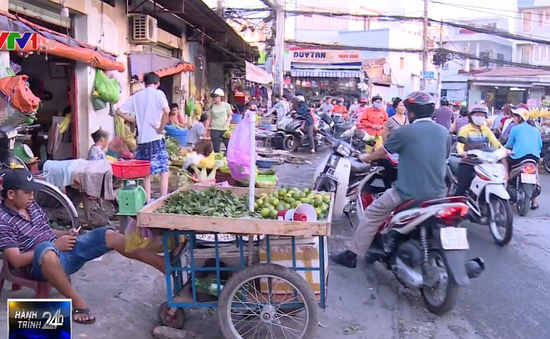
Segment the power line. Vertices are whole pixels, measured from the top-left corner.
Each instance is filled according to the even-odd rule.
[[[389,52],[406,53],[421,54],[423,50],[419,48],[389,48],[365,46],[343,45],[312,42],[297,40],[284,40],[287,44],[298,47],[319,48],[330,50],[358,50],[378,52]],[[550,70],[550,66],[543,66],[496,59],[478,56],[473,54],[456,51],[444,48],[432,48],[429,52],[447,55],[447,59],[448,61],[456,59],[467,59],[483,61],[492,64],[499,64],[523,68],[546,70]]]
[[[400,15],[385,15],[381,14],[377,15],[363,14],[358,14],[338,12],[312,11],[286,10],[287,13],[302,15],[315,15],[333,17],[362,18],[367,19],[388,19],[400,22],[411,21],[422,21],[424,17],[415,17]],[[524,41],[546,45],[550,45],[550,40],[549,40],[512,33],[500,29],[492,28],[473,27],[467,24],[447,21],[443,23],[448,26],[466,29],[474,32],[498,36],[513,40]],[[428,18],[428,21],[435,24],[440,24],[439,20]]]

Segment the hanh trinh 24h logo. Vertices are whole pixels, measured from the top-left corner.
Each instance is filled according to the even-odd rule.
[[[55,49],[57,42],[54,40],[43,38],[41,38],[39,34],[35,32],[27,32],[23,33],[6,31],[0,31],[0,50],[15,51],[24,51],[28,52],[32,51],[39,52],[46,52]]]
[[[26,339],[31,338],[54,339],[68,339],[72,338],[72,304],[70,299],[8,299],[8,334],[7,339]]]

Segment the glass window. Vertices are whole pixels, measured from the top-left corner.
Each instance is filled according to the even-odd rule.
[[[539,62],[540,60],[540,46],[534,46],[533,49],[533,61],[535,62]]]
[[[531,32],[531,12],[524,12],[523,15],[523,31],[526,32]]]

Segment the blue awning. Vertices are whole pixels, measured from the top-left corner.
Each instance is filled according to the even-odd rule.
[[[316,77],[339,78],[360,78],[362,71],[358,70],[356,71],[346,70],[348,71],[328,70],[291,70],[291,76],[296,77]]]

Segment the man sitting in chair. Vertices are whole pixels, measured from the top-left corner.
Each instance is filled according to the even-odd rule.
[[[25,169],[12,169],[6,171],[3,180],[2,201],[0,205],[0,250],[13,268],[28,274],[35,280],[47,281],[65,297],[72,299],[73,307],[73,320],[78,323],[90,324],[95,321],[83,297],[74,289],[69,280],[69,276],[82,268],[85,263],[101,256],[110,251],[115,250],[127,258],[138,260],[151,266],[164,273],[165,267],[163,258],[148,250],[140,250],[130,253],[125,252],[125,240],[123,235],[108,227],[97,228],[83,235],[78,236],[78,230],[58,231],[50,227],[49,218],[34,200],[34,191],[40,190],[41,186],[35,182],[31,173]]]

